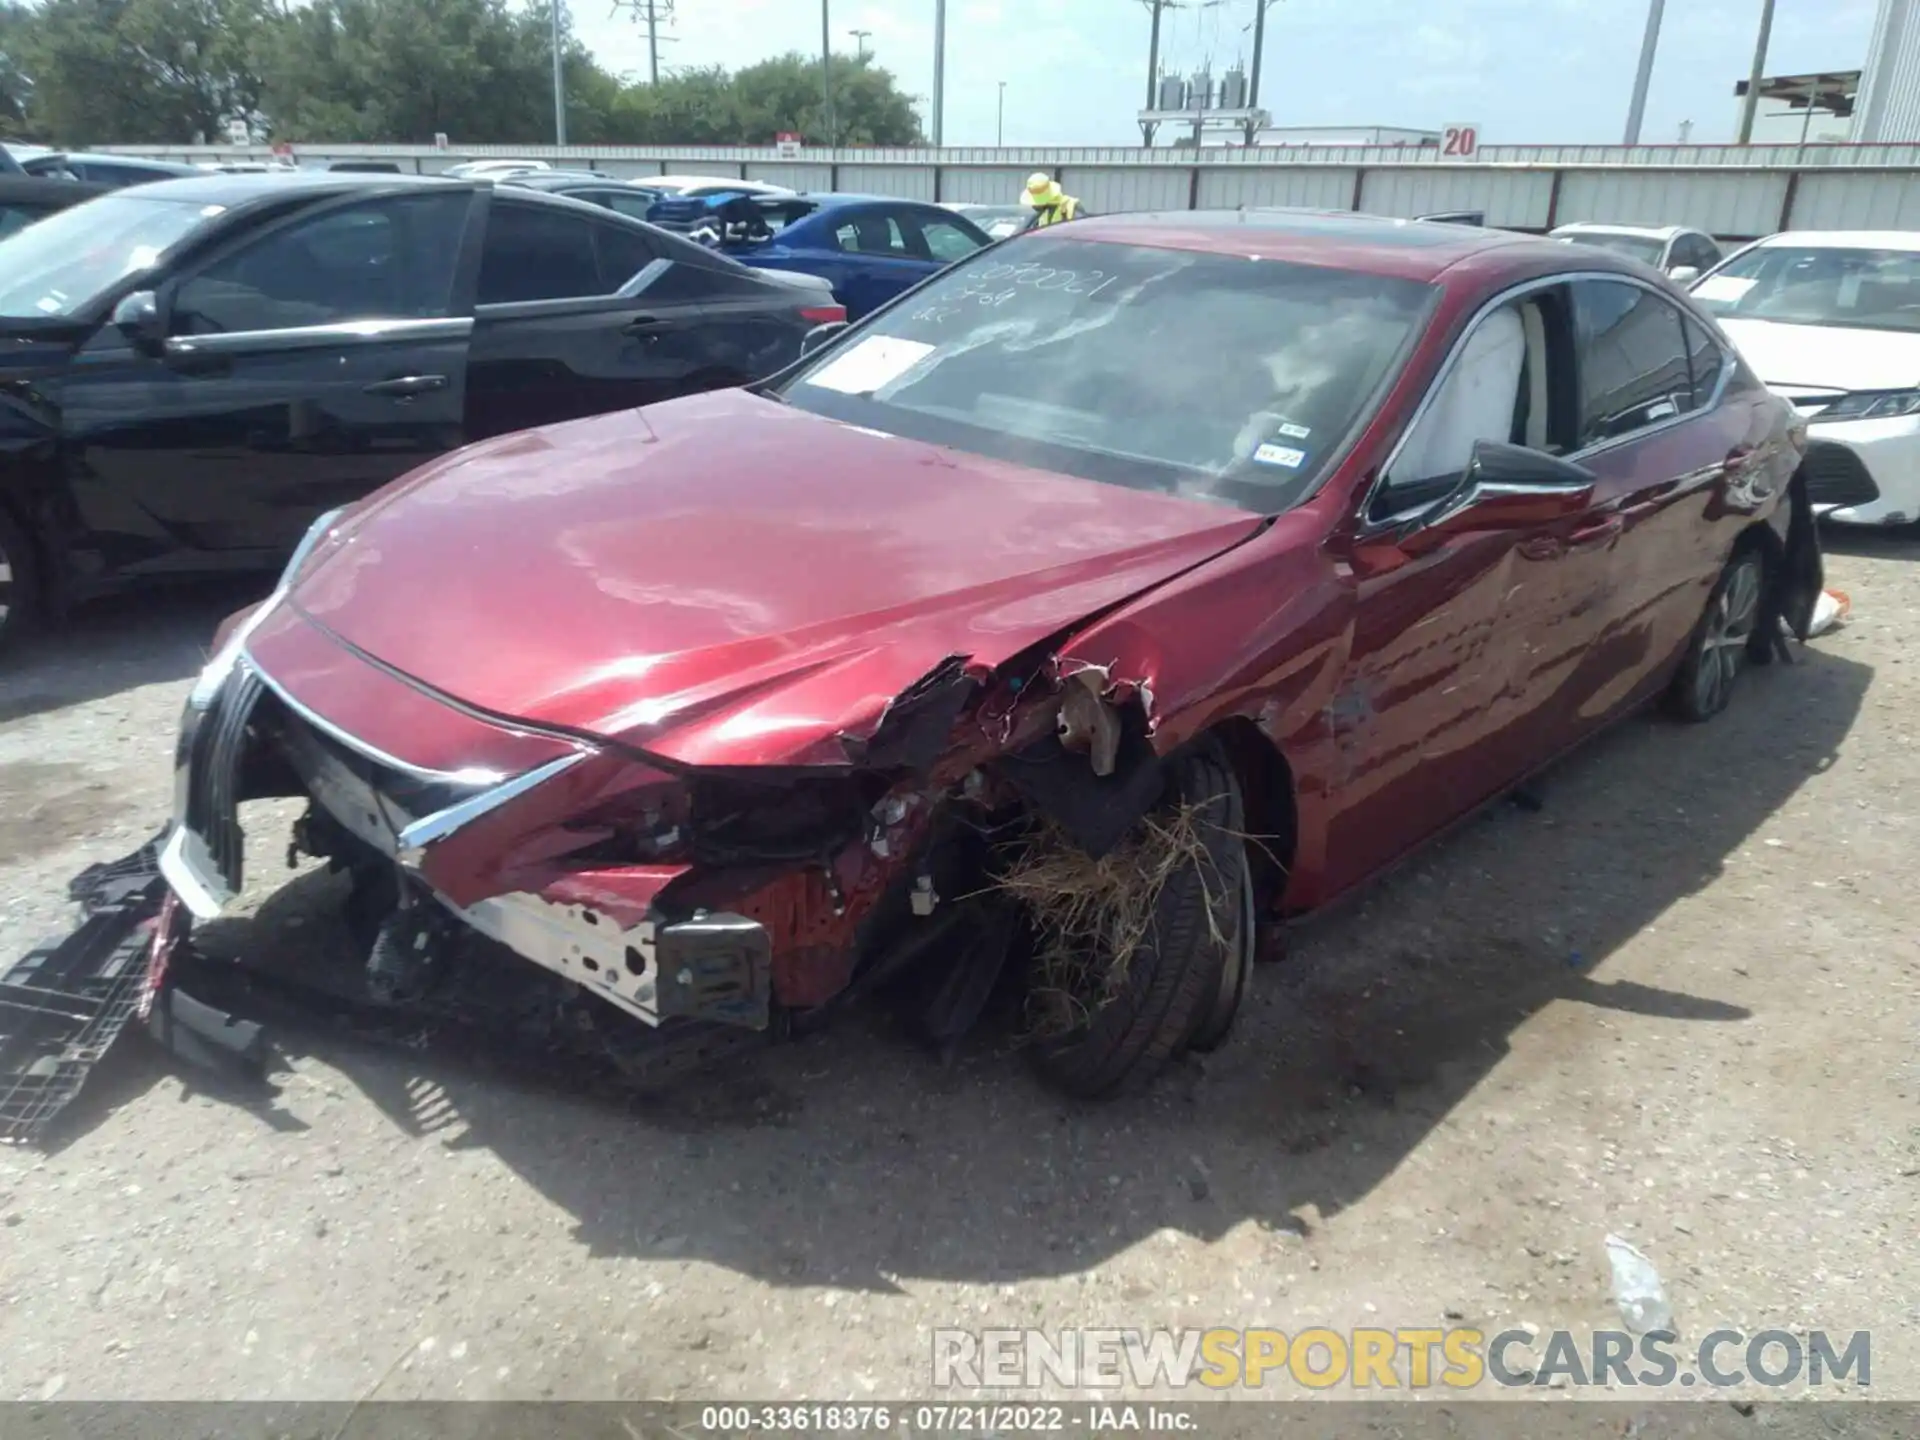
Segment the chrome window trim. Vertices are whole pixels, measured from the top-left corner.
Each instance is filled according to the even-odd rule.
[[[1375,497],[1384,489],[1395,464],[1453,372],[1466,345],[1486,318],[1500,308],[1533,293],[1582,281],[1611,281],[1641,288],[1667,303],[1680,318],[1700,319],[1659,285],[1619,271],[1573,271],[1522,281],[1488,299],[1474,313],[1450,349],[1430,385],[1363,496],[1359,508],[1362,536],[1398,527],[1433,502],[1412,506],[1374,520],[1369,518]],[[1620,436],[1614,436],[1558,458],[1577,465],[1626,441],[1636,441],[1713,411],[1722,403],[1732,375],[1731,354],[1716,325],[1706,327],[1723,359],[1718,380],[1708,401],[1688,411]]]
[[[500,771],[478,768],[452,772],[439,771],[412,764],[391,755],[354,736],[298,700],[263,667],[247,648],[241,652],[249,667],[293,713],[331,739],[375,763],[429,783],[463,786],[496,785],[509,778]]]
[[[166,354],[178,358],[261,349],[286,350],[389,343],[397,341],[464,338],[472,332],[473,317],[444,317],[440,318],[391,318],[345,321],[313,326],[170,337],[163,343]]]

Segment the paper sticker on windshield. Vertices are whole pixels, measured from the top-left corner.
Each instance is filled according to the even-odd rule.
[[[1259,463],[1280,466],[1286,468],[1299,468],[1306,460],[1306,452],[1302,450],[1269,443],[1264,443],[1255,450],[1253,458]]]
[[[1691,292],[1701,300],[1733,303],[1739,301],[1757,282],[1753,279],[1722,275],[1711,277],[1697,285]]]
[[[1299,440],[1304,440],[1310,437],[1311,428],[1291,423],[1280,423],[1277,428],[1277,433],[1284,438]]]
[[[916,363],[935,349],[935,345],[887,336],[873,336],[862,340],[806,378],[806,383],[847,394],[860,395],[868,394],[906,373]]]

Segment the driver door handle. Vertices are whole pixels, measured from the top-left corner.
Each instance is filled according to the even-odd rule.
[[[403,402],[410,401],[420,395],[445,390],[449,383],[446,375],[409,375],[372,383],[363,387],[363,393],[372,396],[383,396]]]
[[[652,314],[640,314],[630,317],[622,327],[622,333],[631,336],[649,336],[658,332],[667,322],[666,318]]]

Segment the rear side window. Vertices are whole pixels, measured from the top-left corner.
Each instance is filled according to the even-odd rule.
[[[1652,291],[1620,281],[1579,281],[1573,285],[1580,384],[1579,446],[1583,448],[1663,422],[1694,408],[1693,384],[1680,310]]]
[[[1694,235],[1686,238],[1684,244],[1688,248],[1681,263],[1690,265],[1703,272],[1718,264],[1722,257],[1719,247],[1709,238],[1703,235]]]
[[[615,294],[644,268],[660,257],[658,249],[645,233],[613,225],[601,225],[593,227],[597,247],[600,282],[600,294]]]
[[[882,213],[870,212],[856,215],[837,227],[834,235],[840,249],[847,252],[903,258],[908,258],[911,252],[901,228],[895,220]]]
[[[561,210],[496,201],[489,216],[483,248],[477,298],[479,304],[501,304],[584,297],[608,293],[614,288],[603,286],[592,221]]]
[[[1728,362],[1725,352],[1717,338],[1703,324],[1689,316],[1684,319],[1685,332],[1695,407],[1704,406],[1710,402]]]
[[[965,258],[981,247],[981,243],[960,226],[940,219],[924,219],[919,223],[927,247],[933,258],[944,263],[951,263]]]

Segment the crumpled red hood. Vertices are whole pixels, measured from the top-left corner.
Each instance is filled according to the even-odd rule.
[[[499,438],[432,463],[361,505],[308,562],[290,597],[301,612],[348,644],[448,695],[497,714],[619,737],[690,765],[819,761],[834,734],[868,732],[890,700],[952,654],[991,666],[1083,617],[1218,554],[1259,528],[1259,517],[1231,509],[1041,472],[845,426],[736,390]],[[308,676],[302,698],[326,713],[325,677]]]

